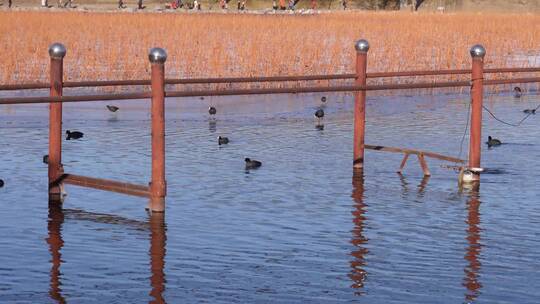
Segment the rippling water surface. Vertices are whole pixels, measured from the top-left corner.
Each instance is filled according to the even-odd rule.
[[[540,117],[532,116],[517,128],[498,123],[484,112],[484,138],[491,134],[506,143],[494,149],[483,148],[482,163],[494,173],[484,173],[479,194],[458,190],[456,173],[440,166],[440,162],[428,158],[433,177],[423,179],[417,160],[411,156],[403,176],[396,174],[402,155],[367,151],[364,174],[352,171],[352,96],[328,95],[323,131],[316,128],[313,113],[320,104],[319,95],[167,100],[167,209],[164,217],[145,213],[145,199],[67,185],[68,197],[62,209],[47,208],[47,169],[41,158],[47,151],[47,106],[0,106],[0,176],[6,183],[0,190],[0,303],[137,303],[150,302],[189,303],[335,303],[340,302],[385,303],[537,303],[540,296],[540,202],[538,198]],[[121,109],[117,114],[109,113],[102,104],[65,104],[63,128],[86,132],[82,141],[64,141],[63,161],[66,172],[143,184],[150,180],[150,142],[148,102],[115,102]],[[457,157],[466,122],[468,96],[418,96],[369,97],[366,143],[423,149]],[[538,96],[530,95],[519,100],[503,95],[486,98],[486,106],[502,119],[515,123],[523,117],[522,110],[540,104]],[[261,169],[248,172],[244,171],[244,156],[263,161]],[[208,119],[207,105],[215,105],[219,112],[215,120]],[[229,136],[230,144],[218,147],[216,136]],[[466,137],[462,156],[468,154]]]

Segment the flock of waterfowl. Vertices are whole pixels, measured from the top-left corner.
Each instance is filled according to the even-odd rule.
[[[513,90],[513,96],[516,98],[521,98],[523,94],[523,93],[522,89],[518,86],[515,86]],[[536,109],[525,109],[522,111],[526,114],[534,114],[536,113]]]
[[[487,144],[488,148],[499,146],[502,144],[502,141],[491,136],[488,136],[488,139],[485,143]],[[522,89],[518,86],[515,86],[513,90],[513,96],[518,99],[522,97],[523,93]],[[536,114],[536,109],[525,109],[524,108],[523,113],[530,115],[532,115]]]
[[[314,115],[317,120],[316,129],[322,130],[324,127],[322,120],[325,114],[324,109],[324,103],[328,100],[324,95],[320,99],[322,103],[315,112]],[[262,162],[245,157],[245,170],[256,169],[262,166]],[[84,132],[66,130],[66,140],[76,140],[84,137]],[[501,140],[488,136],[488,140],[485,142],[489,148],[499,146],[502,144]],[[513,96],[516,98],[521,98],[524,93],[520,87],[516,86],[513,90]],[[229,143],[229,137],[218,136],[218,145],[225,145]],[[213,118],[217,113],[217,110],[214,106],[210,106],[208,110],[209,115]],[[111,112],[116,113],[120,108],[113,105],[106,105],[106,108]],[[536,114],[536,109],[526,109],[522,111],[526,114]],[[48,164],[49,159],[49,155],[43,155],[43,163]],[[4,187],[4,181],[0,178],[0,188]]]
[[[316,125],[317,129],[322,130],[324,126],[322,123],[322,119],[323,119],[325,114],[323,108],[323,104],[317,108],[314,114],[317,120],[317,124]],[[245,166],[246,170],[259,168],[262,164],[261,162],[256,160],[252,160],[249,158],[245,158]],[[229,138],[222,136],[218,136],[218,145],[225,145],[229,143]],[[214,106],[210,106],[208,110],[209,115],[213,118],[217,114],[217,110]],[[324,95],[321,98],[321,103],[325,103],[327,99]]]
[[[256,169],[262,166],[262,162],[255,160],[250,160],[252,159],[246,157],[244,160],[245,162],[245,169],[247,170]],[[224,136],[218,136],[218,144],[219,146],[229,144],[229,138]],[[213,106],[208,107],[208,112],[212,120],[214,117],[217,113],[217,109]]]

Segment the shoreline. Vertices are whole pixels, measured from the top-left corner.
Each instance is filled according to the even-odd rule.
[[[64,7],[60,8],[55,5],[49,5],[49,7],[45,7],[31,3],[14,3],[12,7],[8,8],[5,0],[0,7],[0,12],[77,12],[100,13],[167,13],[190,14],[201,14],[264,15],[312,15],[338,13],[395,13],[415,15],[430,14],[480,14],[487,13],[491,14],[512,15],[518,14],[535,15],[540,14],[540,7],[530,7],[526,6],[509,9],[495,7],[483,9],[448,9],[424,8],[417,11],[412,11],[407,9],[395,10],[386,9],[384,10],[371,10],[358,8],[338,9],[319,8],[315,9],[300,7],[293,10],[275,10],[270,7],[266,8],[257,7],[252,9],[238,10],[232,4],[230,9],[221,9],[215,3],[208,6],[203,6],[203,9],[199,10],[183,8],[172,9],[169,2],[164,3],[160,2],[150,1],[143,2],[145,9],[138,9],[136,3],[131,3],[121,10],[116,2],[109,2],[98,4],[75,3],[75,8]]]

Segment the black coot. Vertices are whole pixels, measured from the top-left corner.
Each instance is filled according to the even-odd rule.
[[[229,143],[229,139],[226,137],[219,136],[218,139],[218,144],[221,145],[227,144]]]
[[[500,140],[493,138],[490,136],[488,136],[488,141],[485,143],[489,146],[487,147],[498,146],[502,144],[502,142]]]
[[[117,112],[119,109],[119,107],[112,105],[106,105],[107,109],[111,112]]]
[[[262,166],[262,164],[261,162],[256,160],[252,160],[249,158],[245,158],[245,165],[246,169],[254,169],[258,168]]]
[[[70,132],[72,131],[68,130],[66,132],[66,140],[77,139],[79,139],[83,137],[85,135],[81,132],[77,131]]]

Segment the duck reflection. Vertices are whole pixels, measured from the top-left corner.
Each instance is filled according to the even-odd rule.
[[[355,247],[355,250],[350,253],[353,259],[350,263],[351,269],[349,276],[353,283],[351,287],[355,289],[355,294],[360,295],[364,294],[363,288],[367,275],[367,273],[364,268],[366,264],[365,257],[369,250],[365,246],[368,240],[363,234],[364,232],[366,206],[364,203],[364,179],[363,170],[353,170],[352,185],[352,192],[351,196],[354,202],[354,210],[352,211],[354,226],[352,232],[353,236],[350,243]]]
[[[210,119],[209,122],[209,130],[211,133],[215,133],[217,130],[217,121],[214,119]]]
[[[94,213],[81,210],[67,209],[62,209],[61,205],[55,204],[49,204],[48,229],[48,236],[46,239],[51,255],[50,288],[49,295],[52,300],[57,303],[67,303],[62,293],[62,274],[60,270],[63,261],[61,253],[64,243],[62,236],[62,232],[64,221],[90,221],[103,224],[118,225],[141,231],[149,231],[150,243],[149,255],[150,259],[150,272],[151,270],[150,282],[151,288],[150,295],[153,299],[149,303],[166,303],[163,294],[166,282],[164,269],[165,263],[166,247],[166,226],[163,213],[150,213],[148,222],[129,219],[119,216],[100,213]]]
[[[468,224],[467,231],[467,235],[466,239],[468,244],[464,258],[468,263],[464,269],[465,276],[463,281],[463,285],[467,290],[465,294],[465,298],[466,302],[474,302],[480,294],[480,290],[482,287],[479,274],[481,267],[480,257],[482,248],[480,232],[481,232],[480,223],[480,214],[479,210],[481,201],[479,200],[478,187],[471,192],[471,193],[467,203],[468,215],[466,223]]]
[[[48,232],[48,236],[45,240],[49,246],[49,250],[51,254],[50,286],[49,295],[51,299],[57,303],[67,303],[62,295],[61,282],[61,276],[60,267],[62,262],[61,257],[61,250],[64,244],[62,237],[62,227],[64,220],[64,214],[62,208],[57,204],[49,204],[48,223],[47,222]]]
[[[166,225],[164,219],[164,213],[153,212],[149,214],[150,232],[150,250],[149,250],[151,274],[151,290],[150,294],[154,299],[149,303],[167,303],[163,297],[163,293],[165,289],[165,283],[166,283],[164,270],[166,250]]]

